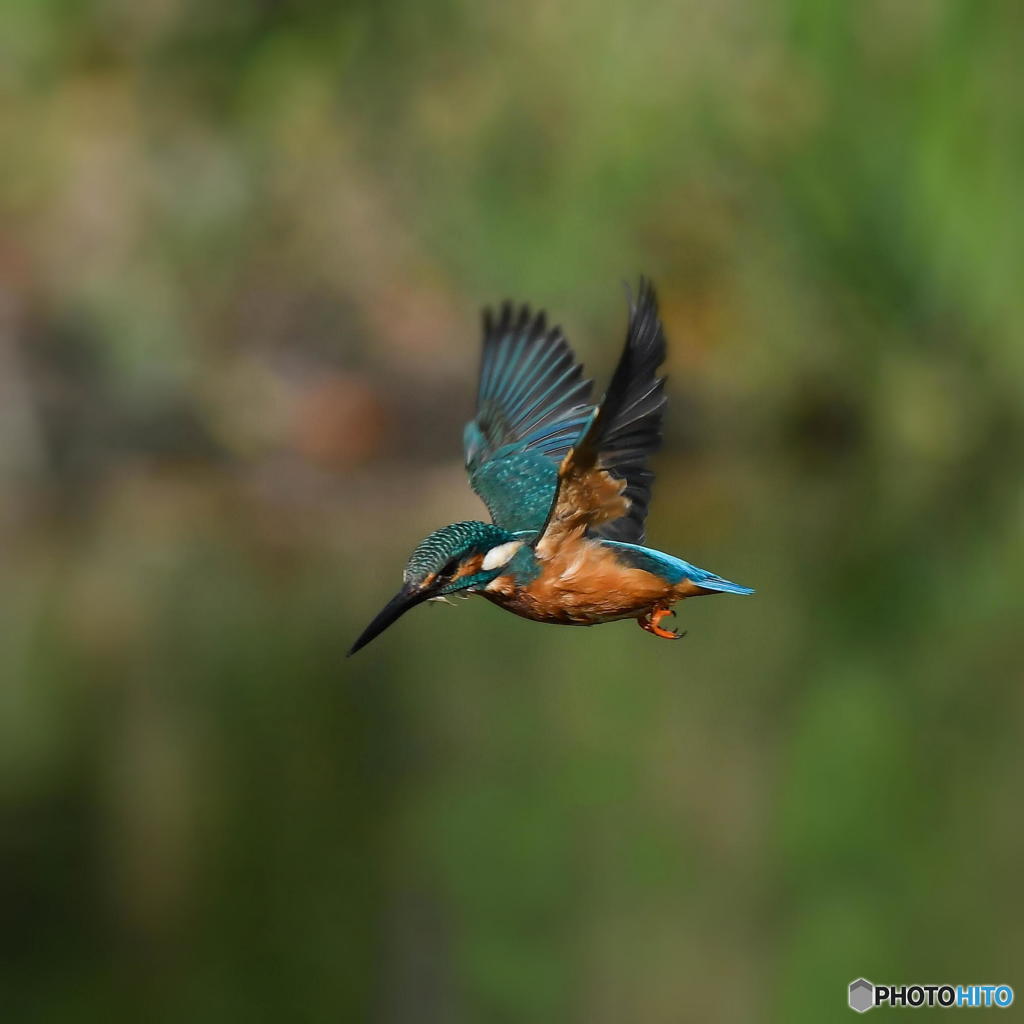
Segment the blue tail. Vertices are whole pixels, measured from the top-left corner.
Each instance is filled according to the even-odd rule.
[[[602,544],[614,548],[620,553],[623,560],[636,567],[664,578],[669,583],[675,585],[686,579],[707,590],[742,595],[754,594],[755,590],[735,583],[666,553],[641,546],[618,541],[604,540]]]

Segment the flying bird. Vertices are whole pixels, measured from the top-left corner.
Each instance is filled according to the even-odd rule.
[[[653,286],[642,278],[635,299],[630,296],[626,343],[606,394],[596,406],[591,401],[592,382],[585,378],[560,327],[548,327],[544,313],[505,303],[498,313],[483,311],[483,345],[476,414],[463,433],[469,484],[487,506],[493,522],[469,521],[446,525],[420,542],[405,566],[402,587],[352,645],[351,656],[417,604],[455,594],[477,594],[519,616],[539,622],[585,626],[634,617],[643,629],[657,637],[677,639],[684,635],[662,627],[661,622],[681,599],[718,593],[749,595],[754,591],[645,544],[645,523],[654,475],[646,461],[661,445],[665,378],[657,374],[667,350]]]

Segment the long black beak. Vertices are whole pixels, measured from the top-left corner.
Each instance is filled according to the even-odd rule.
[[[421,603],[429,597],[429,593],[425,593],[407,588],[403,588],[398,594],[393,597],[371,622],[357,639],[348,652],[347,656],[351,656],[375,638],[411,608]]]

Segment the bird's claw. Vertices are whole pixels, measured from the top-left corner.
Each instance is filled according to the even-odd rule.
[[[656,636],[667,639],[680,639],[686,635],[685,631],[678,632],[661,628],[660,623],[663,618],[670,615],[674,617],[676,613],[672,608],[656,608],[647,613],[636,620],[642,628]]]

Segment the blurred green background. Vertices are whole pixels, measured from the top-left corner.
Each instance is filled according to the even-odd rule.
[[[848,981],[1023,984],[1024,642],[1023,293],[1024,7],[1012,0],[565,3],[6,0],[0,37],[0,616],[0,997],[5,1021],[667,1022],[815,1022],[845,1019]],[[683,605],[683,643],[658,643],[628,622],[579,631],[530,624],[480,602],[419,609],[355,659],[343,659],[350,641],[395,589],[410,547],[441,523],[483,515],[461,469],[460,431],[475,394],[478,307],[507,297],[547,308],[601,382],[612,368],[626,323],[621,282],[644,271],[657,282],[670,341],[670,417],[649,529],[650,542],[759,589],[757,595]]]

